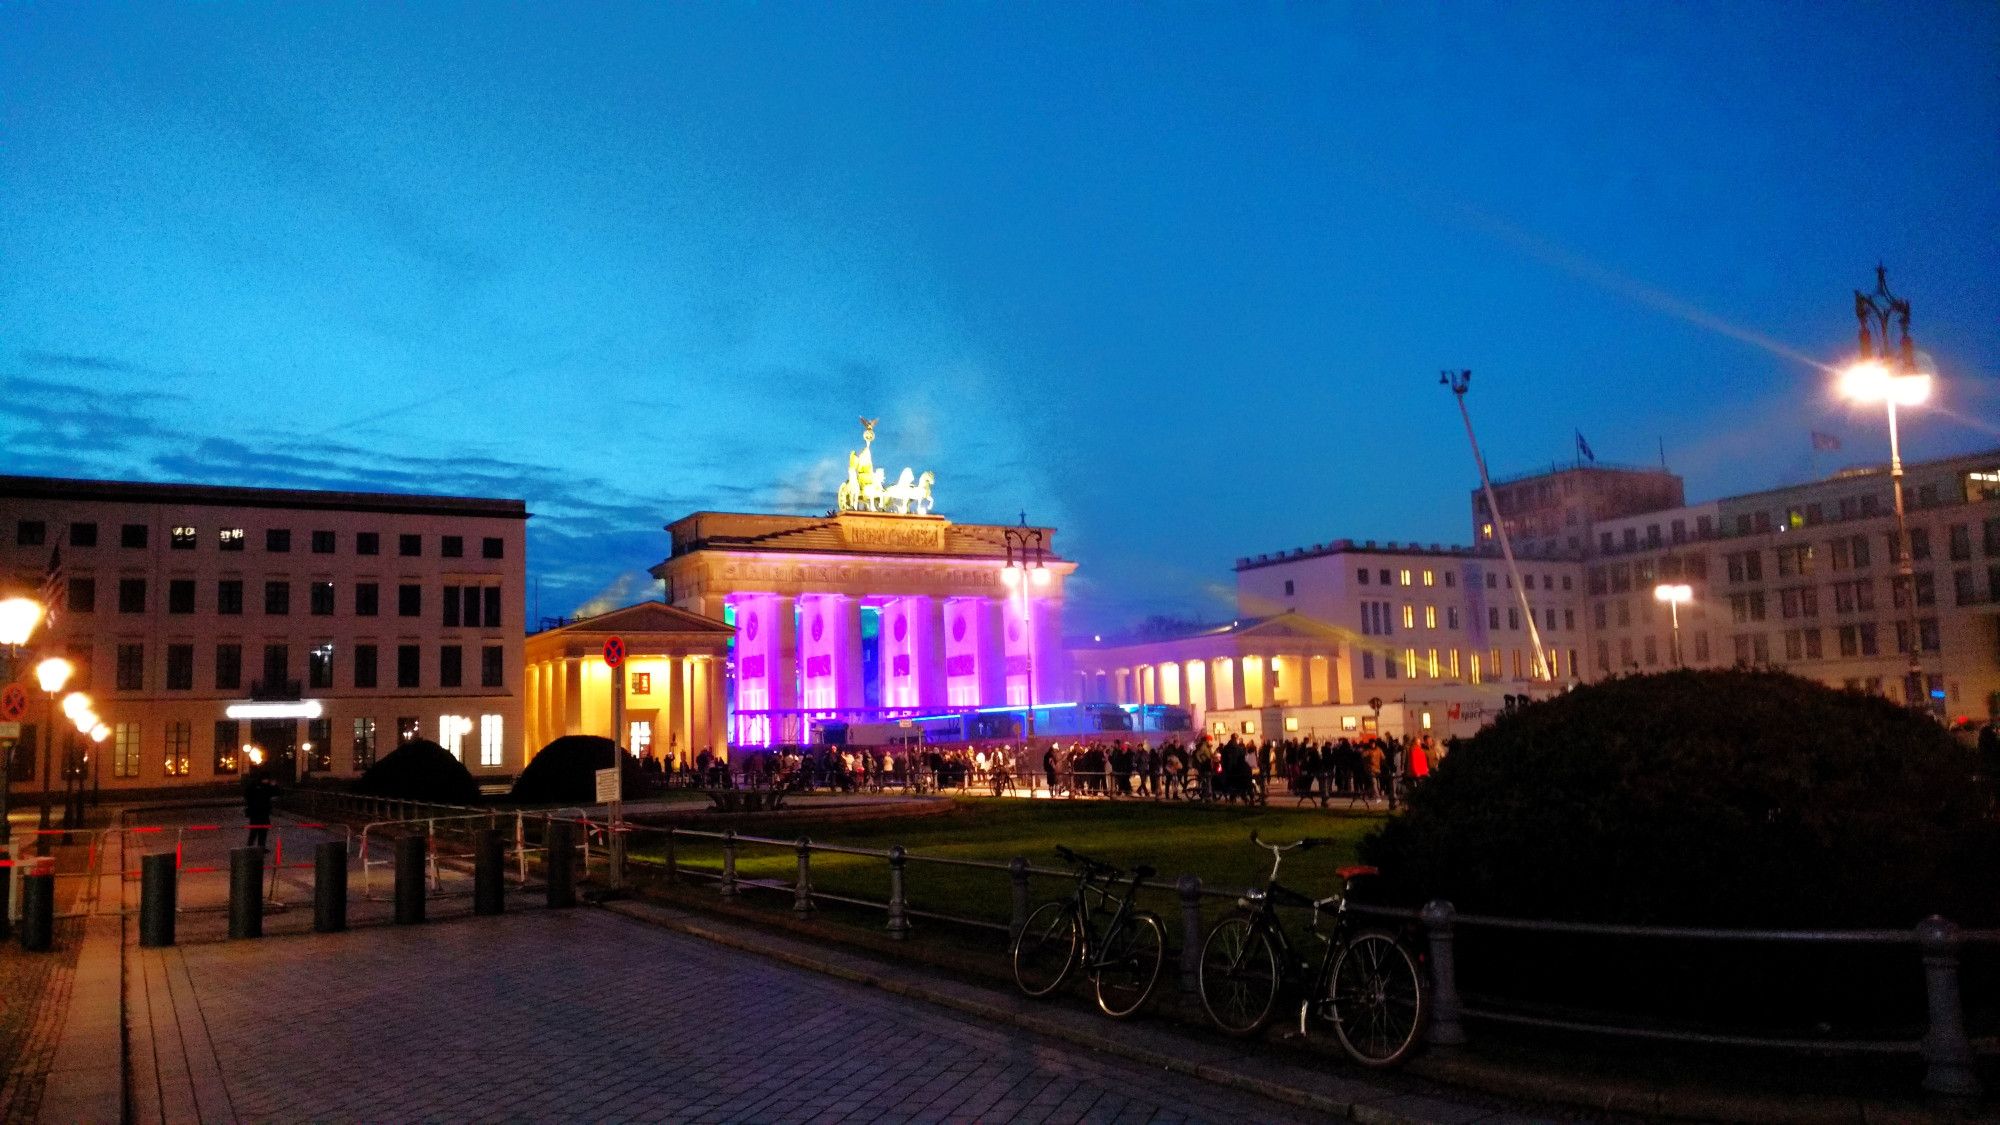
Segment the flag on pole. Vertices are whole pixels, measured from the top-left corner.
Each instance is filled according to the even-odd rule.
[[[1816,431],[1811,431],[1811,446],[1814,451],[1840,451],[1841,443],[1837,436]]]
[[[38,592],[38,599],[43,607],[45,628],[52,628],[55,622],[59,600],[64,584],[62,564],[60,558],[60,548],[58,544],[52,551],[44,577]]]
[[[1594,464],[1595,460],[1594,454],[1581,432],[1576,430],[1575,435],[1577,450],[1580,456]]]

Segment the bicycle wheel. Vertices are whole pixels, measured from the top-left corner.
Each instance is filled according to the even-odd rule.
[[[1156,985],[1164,959],[1165,930],[1157,915],[1137,911],[1106,939],[1104,956],[1096,967],[1096,995],[1101,1011],[1114,1018],[1124,1018],[1138,1011],[1145,1003]]]
[[[1273,941],[1247,918],[1230,916],[1211,929],[1203,943],[1198,982],[1203,1007],[1217,1027],[1232,1036],[1247,1037],[1264,1028],[1275,1009],[1281,982],[1280,960]]]
[[[1042,905],[1031,914],[1014,946],[1012,957],[1014,975],[1018,986],[1030,997],[1046,996],[1059,988],[1067,978],[1076,959],[1080,936],[1069,902],[1052,901]]]
[[[1327,996],[1336,1033],[1344,1050],[1354,1061],[1368,1067],[1389,1067],[1403,1060],[1416,1045],[1427,1014],[1428,997],[1421,970],[1412,954],[1394,936],[1376,931],[1357,934],[1343,946],[1330,972]]]

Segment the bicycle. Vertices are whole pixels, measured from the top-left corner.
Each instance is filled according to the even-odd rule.
[[[1108,1016],[1122,1019],[1134,1014],[1146,1003],[1156,986],[1164,959],[1165,929],[1159,918],[1150,912],[1131,908],[1138,885],[1156,873],[1150,866],[1138,865],[1123,895],[1115,896],[1112,889],[1126,874],[1117,868],[1058,846],[1057,855],[1078,871],[1076,888],[1067,899],[1047,901],[1030,914],[1010,953],[1017,985],[1030,997],[1045,997],[1060,988],[1079,965],[1094,984],[1098,1007]],[[1095,922],[1105,905],[1116,904],[1101,932]]]
[[[1274,853],[1273,865],[1264,890],[1250,891],[1238,900],[1237,912],[1214,926],[1203,941],[1198,986],[1204,1010],[1220,1030],[1240,1038],[1255,1035],[1267,1025],[1286,989],[1300,996],[1299,1034],[1308,1036],[1313,1022],[1331,1023],[1344,1053],[1363,1066],[1382,1069],[1399,1063],[1416,1047],[1428,1015],[1428,988],[1418,959],[1394,933],[1356,928],[1343,893],[1316,900],[1280,885],[1277,874],[1286,853],[1334,842],[1325,838],[1307,838],[1285,845],[1264,844],[1253,830],[1249,841]],[[1294,949],[1277,916],[1279,905],[1312,909],[1310,932],[1325,946],[1316,966]],[[1338,871],[1344,883],[1376,872],[1373,868],[1355,866]],[[1329,933],[1321,933],[1320,918],[1329,911],[1334,919]]]

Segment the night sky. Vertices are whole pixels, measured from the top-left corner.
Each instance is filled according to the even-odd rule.
[[[1473,468],[1440,368],[1473,368],[1471,407],[1496,474],[1570,461],[1579,429],[1603,461],[1670,465],[1701,500],[1887,457],[1881,416],[1836,403],[1827,371],[1853,349],[1852,295],[1883,261],[1939,374],[1939,401],[1907,417],[1904,448],[1915,458],[2000,446],[2000,6],[1926,4],[1110,4],[308,5],[0,5],[0,433],[7,472],[524,497],[541,615],[647,595],[668,521],[698,509],[825,511],[863,414],[880,418],[877,462],[937,472],[938,512],[959,520],[1052,523],[1061,552],[1078,560],[1071,625],[1108,630],[1151,613],[1227,618],[1235,557],[1344,536],[1465,542]],[[1837,434],[1845,449],[1812,461],[1809,431]]]

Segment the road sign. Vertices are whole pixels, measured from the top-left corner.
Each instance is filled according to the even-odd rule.
[[[610,636],[604,643],[603,650],[603,659],[608,666],[616,668],[622,665],[625,659],[625,646],[621,636]]]
[[[610,804],[621,800],[620,770],[616,765],[610,768],[595,771],[595,796],[597,804]]]
[[[0,722],[0,738],[19,738],[21,734],[21,726],[19,722],[7,721],[9,722]]]
[[[29,701],[27,690],[22,684],[10,683],[0,690],[0,720],[11,722],[22,719],[27,712]]]

